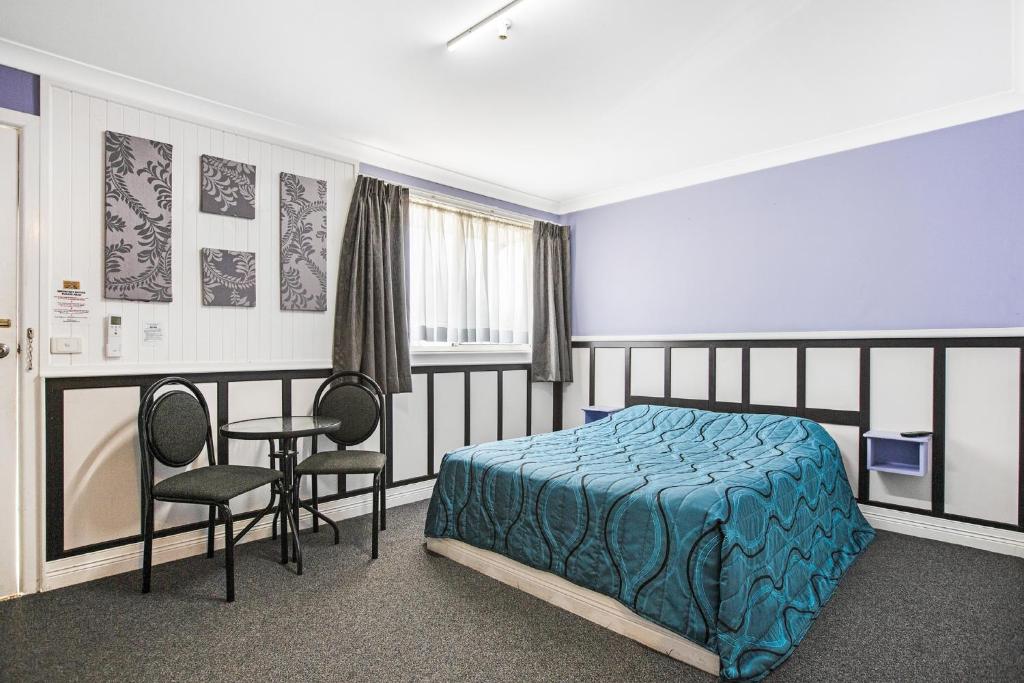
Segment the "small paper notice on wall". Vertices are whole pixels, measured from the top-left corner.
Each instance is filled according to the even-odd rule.
[[[143,322],[143,336],[142,343],[146,345],[158,345],[164,341],[164,328],[162,322]]]
[[[88,297],[86,291],[81,289],[78,281],[64,280],[61,287],[56,290],[52,312],[54,323],[76,323],[86,320],[89,316]]]

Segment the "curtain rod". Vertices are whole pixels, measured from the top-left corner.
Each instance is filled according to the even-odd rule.
[[[532,229],[534,221],[532,217],[510,211],[500,209],[454,196],[436,193],[416,188],[410,188],[410,194],[412,198],[432,201],[443,206],[449,206],[485,216],[494,217]]]

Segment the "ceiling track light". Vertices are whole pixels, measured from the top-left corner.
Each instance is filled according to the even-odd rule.
[[[508,39],[508,33],[512,23],[505,15],[511,9],[522,2],[524,0],[513,0],[462,32],[447,42],[447,49],[451,51],[455,50],[462,41],[481,29],[486,27],[497,20],[499,20],[497,26],[497,35],[499,39],[504,40]]]

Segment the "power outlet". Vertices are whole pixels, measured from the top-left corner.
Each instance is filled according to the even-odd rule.
[[[83,340],[79,337],[51,337],[50,342],[50,352],[53,354],[82,354]]]

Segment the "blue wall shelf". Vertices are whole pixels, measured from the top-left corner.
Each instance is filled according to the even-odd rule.
[[[594,406],[587,406],[582,409],[584,414],[584,420],[586,424],[602,419],[623,409],[622,407]]]
[[[922,477],[927,473],[931,452],[932,436],[904,437],[900,433],[878,430],[871,430],[864,433],[867,443],[867,469],[873,471]]]

